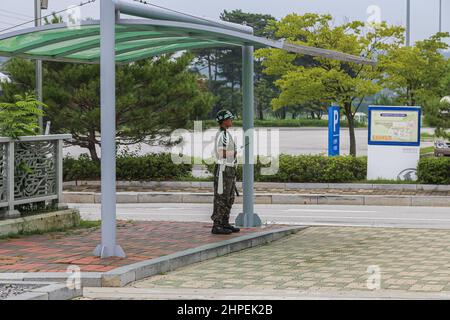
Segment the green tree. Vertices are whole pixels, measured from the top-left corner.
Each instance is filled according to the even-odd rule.
[[[449,139],[450,137],[447,131],[450,127],[450,104],[445,101],[441,102],[442,97],[450,95],[450,61],[442,55],[442,50],[447,50],[450,46],[442,39],[450,37],[450,33],[445,33],[438,33],[425,40],[416,42],[415,46],[394,48],[388,52],[385,56],[380,57],[380,66],[384,72],[384,76],[381,83],[396,93],[398,101],[402,104],[411,105],[422,105],[427,123],[427,124],[436,127],[436,136]]]
[[[435,135],[446,140],[450,140],[450,131],[449,133],[450,125],[450,101],[443,98],[441,102],[439,98],[432,98],[425,106],[426,118],[428,124],[436,128]]]
[[[188,68],[192,60],[192,56],[186,54],[176,59],[169,55],[117,67],[116,90],[116,117],[118,144],[130,144],[144,142],[150,144],[168,144],[170,135],[174,129],[186,127],[191,120],[201,117],[212,105],[213,97],[200,82],[196,73],[190,72]],[[100,130],[100,77],[98,65],[46,62],[44,66],[43,100],[48,106],[46,120],[51,120],[53,132],[72,133],[74,140],[70,143],[88,149],[93,160],[99,161],[95,146],[100,144],[99,136]],[[32,62],[20,59],[12,59],[5,65],[12,78],[13,82],[4,86],[4,97],[7,99],[17,93],[29,91],[34,88],[34,66]]]
[[[224,108],[235,111],[235,113],[239,115],[242,109],[242,49],[240,48],[226,48],[204,49],[195,50],[196,58],[195,64],[198,69],[207,73],[209,82],[208,86],[212,93],[217,97],[215,108],[212,112],[213,114],[220,109]],[[255,36],[272,37],[272,32],[266,28],[271,21],[276,21],[273,16],[265,14],[246,13],[241,10],[236,10],[228,11],[226,10],[220,14],[220,19],[229,22],[248,25],[254,28]],[[255,99],[258,119],[263,119],[264,111],[271,108],[264,97],[258,98],[260,92],[264,95],[272,95],[276,91],[273,78],[262,73],[262,67],[260,61],[255,61],[255,87],[260,88],[255,91]]]
[[[18,95],[14,96],[14,102],[10,103],[6,102],[0,103],[0,136],[7,136],[16,139],[21,136],[31,135],[35,135],[39,132],[38,117],[44,115],[44,112],[38,107],[40,106],[47,107],[42,102],[37,101],[33,95],[26,94],[23,96]]]
[[[448,83],[444,81],[450,72],[450,65],[448,61],[440,52],[449,48],[449,45],[442,40],[450,35],[449,33],[437,33],[428,39],[416,42],[415,46],[391,48],[385,55],[379,57],[379,63],[380,67],[383,71],[384,76],[381,83],[396,93],[400,103],[408,105],[426,104],[431,99],[438,97],[440,98],[448,92]]]
[[[262,49],[257,52],[257,56],[263,59],[264,72],[280,78],[275,82],[281,91],[280,95],[271,102],[274,110],[288,106],[297,106],[307,103],[322,104],[324,107],[336,102],[343,108],[343,112],[349,121],[350,144],[350,154],[356,157],[355,121],[354,117],[365,98],[372,95],[381,90],[381,86],[375,82],[381,77],[380,68],[316,57],[305,57],[301,55],[293,54],[277,49]],[[276,36],[297,44],[329,49],[367,58],[372,59],[393,47],[399,46],[403,41],[403,27],[389,26],[384,22],[367,28],[364,22],[356,21],[350,22],[334,27],[332,16],[309,13],[303,15],[291,14],[271,26]]]
[[[253,27],[255,36],[270,38],[274,36],[273,31],[268,26],[276,20],[272,15],[266,14],[248,13],[238,9],[230,11],[225,10],[221,14],[220,19],[228,22],[247,25]],[[232,49],[224,50],[218,58],[219,72],[219,76],[228,80],[231,84],[231,89],[233,92],[237,86],[241,96],[242,82],[242,48],[234,48]],[[272,95],[276,94],[276,89],[274,86],[274,78],[264,74],[260,59],[256,59],[254,66],[255,82],[255,98],[257,117],[262,120],[264,113],[270,106],[263,95]],[[237,104],[242,110],[242,100],[241,99],[232,101],[233,104]],[[261,93],[263,97],[257,96]]]
[[[270,106],[271,101],[277,96],[279,92],[274,85],[274,82],[266,78],[262,77],[260,80],[255,83],[255,101],[257,108],[256,107],[257,115],[257,119],[264,120],[264,113]]]
[[[44,16],[44,24],[56,24],[61,23],[63,22],[63,18],[62,16],[58,16],[55,12],[52,12],[52,14],[51,18],[46,16],[45,18]]]

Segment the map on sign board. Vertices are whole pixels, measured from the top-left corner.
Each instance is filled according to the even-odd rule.
[[[370,111],[370,132],[369,141],[372,143],[384,143],[389,144],[400,143],[411,144],[418,143],[420,139],[419,137],[420,121],[420,109],[407,109],[401,110],[401,108],[397,108],[390,110],[387,108],[372,108]]]

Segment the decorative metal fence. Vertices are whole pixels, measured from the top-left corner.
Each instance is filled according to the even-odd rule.
[[[71,135],[44,135],[40,136],[21,137],[17,140],[0,137],[0,214],[8,216],[18,215],[18,212],[14,208],[19,205],[41,202],[54,202],[59,203],[62,198],[63,174],[62,168],[63,158],[63,141],[67,139],[72,139]]]

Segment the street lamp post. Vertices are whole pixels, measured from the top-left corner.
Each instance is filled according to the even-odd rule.
[[[35,82],[36,98],[39,102],[43,100],[42,87],[42,60],[36,60],[35,75]],[[35,0],[35,26],[37,27],[42,24],[41,19],[41,9],[48,9],[48,0]],[[44,133],[43,132],[43,117],[39,115],[38,123],[39,121],[40,134]],[[39,108],[42,109],[41,105]]]
[[[411,36],[411,5],[410,0],[407,0],[406,17],[406,46],[410,46],[411,39],[410,34]]]
[[[439,32],[442,32],[442,0],[439,0]]]

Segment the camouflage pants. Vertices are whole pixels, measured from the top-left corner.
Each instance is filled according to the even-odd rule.
[[[235,200],[236,171],[235,167],[225,167],[225,171],[223,173],[223,194],[218,194],[219,171],[219,167],[220,166],[216,165],[214,171],[214,204],[213,213],[211,217],[214,222],[214,226],[229,225],[230,212]]]

